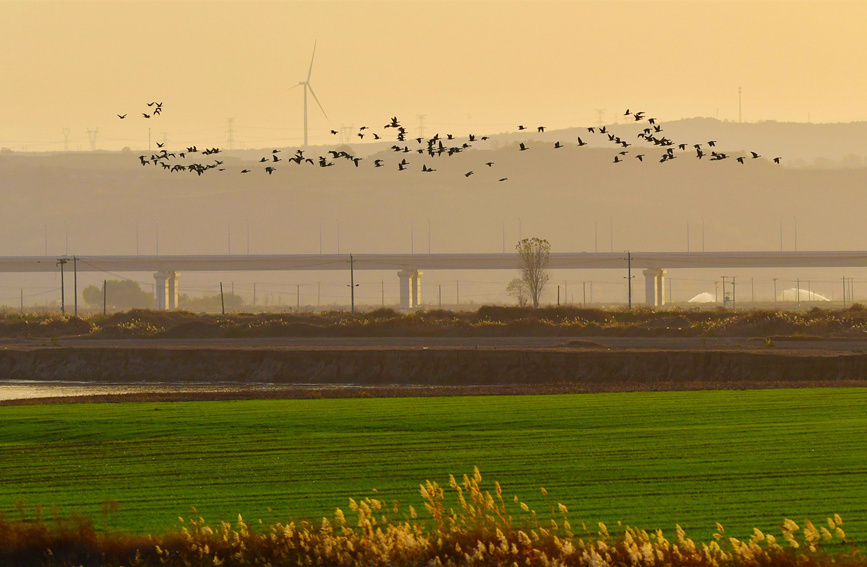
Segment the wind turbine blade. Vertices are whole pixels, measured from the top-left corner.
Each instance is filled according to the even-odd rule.
[[[299,83],[293,86],[286,90],[291,90],[298,87],[299,86],[303,85],[304,83],[299,82]]]
[[[308,84],[307,86],[308,86],[310,92],[313,96],[326,118],[327,119],[328,119],[327,114],[316,96],[314,90],[313,92],[312,86]]]
[[[313,62],[315,57],[316,41],[314,41],[314,46],[313,53],[311,57],[311,61],[308,73],[307,83],[308,81],[309,83],[312,72]]]

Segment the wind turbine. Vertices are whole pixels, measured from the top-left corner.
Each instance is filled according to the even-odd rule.
[[[327,119],[327,114],[315,94],[310,83],[310,78],[312,73],[313,61],[315,56],[316,42],[314,42],[314,48],[308,73],[307,80],[300,82],[296,85],[290,88],[290,90],[299,86],[304,86],[304,147],[308,146],[308,90],[313,96],[326,118]]]

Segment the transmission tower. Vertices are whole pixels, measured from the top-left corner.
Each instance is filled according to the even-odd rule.
[[[234,148],[234,130],[233,126],[234,118],[227,118],[227,141],[228,149],[231,150]]]
[[[600,129],[603,125],[603,117],[605,110],[603,109],[596,109],[597,117],[597,124]]]
[[[62,130],[64,138],[64,151],[68,151],[68,141],[70,132],[70,128],[65,126]]]
[[[354,125],[347,126],[341,125],[340,130],[340,136],[341,144],[347,144],[351,142]]]
[[[98,132],[98,128],[97,128],[94,130],[87,129],[87,133],[90,143],[91,147],[91,151],[95,151],[96,139]]]
[[[420,114],[422,115],[417,115],[419,132],[419,137],[420,137],[424,138],[424,134],[425,128],[424,124],[426,117],[426,115]]]

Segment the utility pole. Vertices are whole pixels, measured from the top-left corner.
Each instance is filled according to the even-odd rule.
[[[628,308],[631,312],[632,306],[632,279],[633,277],[631,273],[631,252],[627,251],[628,271],[628,277],[627,275],[628,282]]]
[[[64,151],[68,151],[68,141],[70,132],[70,128],[65,126],[62,130],[64,138]]]
[[[77,282],[77,257],[73,256],[74,274],[74,316],[78,317],[78,305]]]
[[[220,287],[221,307],[221,311],[222,315],[225,315],[225,306],[224,299],[223,284],[224,283],[220,282]]]
[[[103,315],[106,316],[107,314],[107,280],[104,280],[103,293]]]
[[[726,305],[726,280],[727,276],[721,276],[722,282],[723,303],[723,307],[727,306]]]
[[[354,316],[355,310],[355,288],[359,285],[354,283],[354,261],[353,256],[354,255],[350,254],[350,270],[351,282],[349,286],[351,289],[351,312]]]
[[[459,305],[460,305],[460,294],[459,281],[456,281],[456,304]]]
[[[257,285],[254,281],[253,286],[253,293],[252,306],[256,308],[257,292]]]
[[[300,313],[300,284],[296,284],[296,313]]]
[[[582,308],[586,308],[586,282],[582,282],[583,292],[582,304]]]
[[[797,278],[796,281],[796,291],[797,305],[800,306],[800,287],[799,278]]]
[[[594,238],[595,236],[594,245],[594,252],[598,254],[598,222],[596,219],[594,222]]]
[[[774,303],[778,302],[777,301],[777,282],[778,278],[773,278],[774,290]]]
[[[60,267],[61,279],[61,313],[65,315],[65,296],[64,273],[64,266],[69,260],[65,258],[61,258],[57,260],[57,265],[61,266]]]
[[[796,253],[798,249],[797,244],[797,218],[793,216],[794,226],[794,250]]]
[[[731,276],[732,290],[732,299],[731,303],[733,311],[736,307],[736,278],[735,276]]]
[[[24,295],[23,288],[21,288],[20,291],[20,313],[24,314]]]
[[[438,283],[438,307],[441,311],[442,309],[442,285]]]
[[[559,308],[560,304],[560,286],[558,283],[557,288],[557,305]]]

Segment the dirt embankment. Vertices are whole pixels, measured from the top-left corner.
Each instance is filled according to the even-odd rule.
[[[134,382],[192,382],[249,384],[406,385],[438,386],[566,383],[589,385],[621,384],[652,388],[655,384],[684,382],[742,384],[798,384],[859,381],[867,377],[867,354],[856,352],[833,354],[799,354],[753,351],[693,350],[523,349],[518,348],[438,349],[403,348],[306,350],[202,348],[81,348],[50,347],[33,349],[0,349],[0,375],[6,380],[81,381],[113,383]]]

